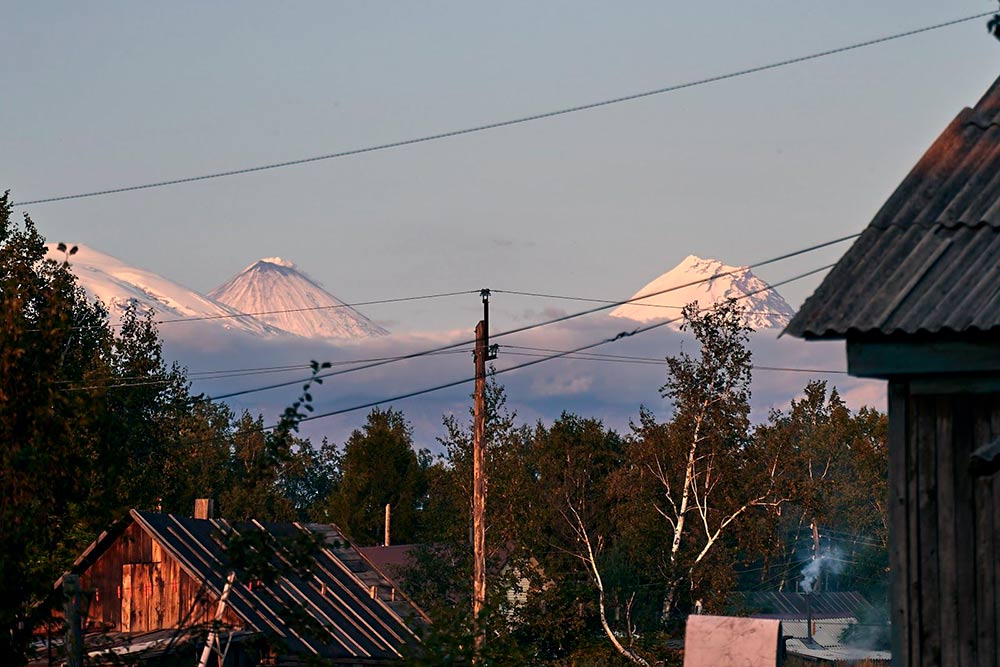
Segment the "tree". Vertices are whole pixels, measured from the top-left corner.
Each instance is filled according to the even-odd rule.
[[[749,411],[751,354],[747,346],[750,331],[738,306],[731,301],[703,312],[694,303],[685,307],[683,329],[692,331],[700,347],[697,357],[683,352],[667,359],[668,377],[660,393],[672,402],[673,414],[668,422],[659,425],[648,411],[643,411],[628,448],[631,465],[618,486],[630,499],[623,516],[626,529],[658,528],[669,545],[664,556],[652,555],[650,566],[657,568],[666,584],[661,615],[665,621],[677,610],[698,605],[710,606],[729,586],[732,575],[731,546],[740,528],[755,511],[775,512],[788,498],[781,494],[782,455],[750,437]]]
[[[419,532],[417,506],[423,495],[423,481],[417,455],[413,448],[412,431],[402,412],[375,408],[368,416],[365,426],[353,432],[345,444],[342,459],[342,480],[338,489],[330,499],[327,516],[359,544],[377,544],[382,541],[384,526],[384,507],[389,504],[391,511],[391,530],[394,542],[412,542]]]
[[[9,193],[0,196],[0,443],[0,541],[3,545],[0,573],[0,664],[22,664],[30,637],[33,604],[40,599],[63,550],[61,541],[74,505],[86,502],[88,460],[101,445],[90,436],[96,398],[86,391],[71,391],[71,386],[87,380],[98,370],[110,336],[101,308],[85,303],[66,264],[47,259],[44,241],[27,215],[21,228],[12,223]]]
[[[868,407],[852,414],[835,389],[828,392],[826,382],[814,381],[806,385],[802,398],[793,401],[788,412],[773,411],[767,423],[757,427],[754,437],[761,447],[783,451],[786,492],[792,498],[779,519],[761,527],[761,535],[770,535],[757,548],[765,567],[761,571],[778,590],[796,582],[804,560],[828,555],[836,558],[830,562],[868,560],[865,571],[856,574],[870,582],[852,581],[851,588],[872,591],[871,572],[880,570],[885,574],[887,551],[887,511],[885,500],[887,493],[886,416]],[[817,554],[813,535],[819,535],[821,543]],[[767,574],[773,567],[777,568],[777,576]],[[839,583],[827,581],[833,587]]]
[[[549,429],[538,423],[533,440],[533,455],[537,477],[536,497],[541,533],[549,541],[546,546],[568,556],[573,567],[567,568],[555,558],[544,558],[546,576],[564,579],[555,588],[565,592],[567,582],[579,577],[565,576],[565,569],[581,574],[590,585],[582,590],[577,587],[568,587],[587,598],[590,586],[596,591],[596,614],[601,631],[617,652],[631,663],[648,666],[649,662],[635,649],[631,614],[634,592],[626,599],[624,628],[614,628],[607,612],[612,594],[602,574],[608,549],[615,546],[615,529],[608,485],[613,474],[621,468],[624,451],[623,442],[617,434],[604,428],[601,422],[564,413]],[[550,614],[563,615],[554,622],[560,626],[572,621],[573,609],[566,610],[566,602],[575,607],[577,600],[561,595],[562,609],[547,608]],[[571,618],[565,618],[567,610]]]
[[[60,261],[48,257],[45,242],[28,215],[20,225],[13,221],[8,193],[0,197],[0,443],[0,606],[0,664],[23,664],[34,623],[47,615],[52,582],[108,523],[132,507],[149,508],[183,502],[185,511],[192,505],[190,478],[227,460],[228,409],[192,398],[181,368],[165,366],[152,317],[127,310],[117,335],[110,328],[103,305],[89,302],[72,273],[73,249],[60,244]]]

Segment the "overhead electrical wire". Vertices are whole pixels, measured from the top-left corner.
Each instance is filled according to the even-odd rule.
[[[364,306],[405,302],[449,297],[479,293],[479,289],[422,295],[374,300],[360,302],[346,303],[322,306],[317,306],[253,312],[244,312],[233,314],[202,316],[157,320],[153,323],[160,324],[239,318],[248,316],[252,317],[279,314],[347,308],[352,308]]]
[[[661,366],[667,363],[664,358],[647,357],[593,353],[568,353],[563,358],[569,359],[615,363],[627,363],[643,365],[656,365]],[[500,345],[501,349],[513,350],[505,353],[506,355],[519,356],[547,356],[541,353],[562,353],[567,351],[549,348],[541,348],[513,345]],[[751,365],[753,370],[781,372],[794,372],[828,374],[848,374],[845,370],[766,366],[762,365]]]
[[[80,386],[66,387],[64,391],[75,391],[128,388],[135,387],[165,385],[173,384],[175,380],[170,378],[154,379],[149,376],[137,376],[101,378],[107,380],[108,384],[96,384],[88,386]],[[188,379],[193,375],[200,375],[204,376],[194,378],[195,381],[205,381],[250,376],[260,374],[289,372],[310,368],[309,364],[280,367],[267,367],[260,369],[235,369],[231,371],[205,371],[198,373],[188,373],[184,377]],[[375,358],[327,362],[335,366],[341,366],[383,360],[390,360],[396,357],[377,357]],[[474,350],[457,349],[438,352],[427,356],[436,356],[446,354],[468,354]],[[72,384],[73,381],[58,381],[57,384]],[[101,381],[95,378],[95,382]]]
[[[708,277],[692,281],[656,291],[642,294],[620,301],[605,303],[588,309],[500,332],[490,336],[492,340],[571,320],[620,306],[707,282],[743,271],[743,267],[724,272],[716,273]],[[301,384],[317,377],[323,379],[416,358],[438,352],[467,346],[476,343],[473,338],[376,362],[346,369],[321,373],[315,376],[232,392],[211,397],[210,400],[219,400]],[[850,240],[860,236],[860,232],[813,245],[748,265],[746,268],[758,268]],[[491,293],[504,293],[504,290],[491,290]],[[678,317],[666,322],[677,321]],[[743,296],[757,293],[756,291]]]
[[[47,197],[11,204],[16,207],[87,198],[196,182],[294,166],[381,151],[419,144],[547,119],[696,87],[775,69],[846,52],[948,27],[993,15],[993,10],[834,48],[726,73],[603,100],[586,103],[545,112],[408,139],[314,156],[193,176],[73,194]]]
[[[510,290],[494,290],[495,292],[519,296],[534,297],[559,300],[567,300],[581,302],[612,304],[619,303],[609,299],[594,298],[566,295]],[[686,305],[647,303],[634,302],[628,305],[644,307],[678,310],[682,310]],[[755,309],[745,311],[749,314],[771,314],[775,313],[782,314],[781,311],[777,311],[769,309]]]

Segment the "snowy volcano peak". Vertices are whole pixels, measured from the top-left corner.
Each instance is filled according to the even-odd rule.
[[[286,268],[297,269],[295,263],[280,257],[267,257],[259,259],[259,262],[262,262],[272,264]]]
[[[156,318],[166,320],[201,320],[198,325],[206,327],[221,327],[262,336],[281,335],[279,331],[253,318],[238,317],[238,312],[151,271],[135,267],[84,244],[75,244],[79,250],[71,256],[59,250],[57,243],[48,243],[47,258],[60,262],[68,259],[71,271],[76,275],[79,286],[85,290],[89,299],[101,301],[108,310],[112,323],[117,323],[127,308],[132,307],[139,313],[152,312]]]
[[[650,282],[633,295],[633,299],[648,294],[654,295],[617,307],[609,315],[644,322],[678,317],[683,306],[696,300],[703,308],[732,298],[739,299],[739,304],[746,309],[747,324],[755,329],[784,327],[795,313],[780,294],[771,289],[747,267],[729,266],[718,260],[689,255],[672,269]],[[680,322],[676,322],[675,328],[679,328]]]
[[[387,335],[388,331],[380,327],[356,310],[328,292],[317,282],[303,272],[291,261],[277,257],[266,257],[252,264],[229,281],[210,292],[209,297],[238,311],[253,315],[258,319],[284,331],[305,337],[351,339]]]

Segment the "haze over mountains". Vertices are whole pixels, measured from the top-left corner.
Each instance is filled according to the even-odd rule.
[[[653,306],[629,304],[613,310],[611,316],[595,314],[499,339],[498,379],[507,389],[510,405],[526,423],[557,418],[564,410],[601,419],[609,426],[626,433],[641,404],[665,416],[668,407],[658,393],[667,373],[662,358],[680,352],[691,335],[676,331],[676,324],[639,336],[619,337],[628,323],[679,316],[681,305],[695,299],[704,307],[719,299],[744,295],[750,323],[758,328],[749,341],[755,364],[752,404],[755,418],[765,418],[770,409],[785,407],[811,379],[825,379],[836,385],[851,406],[884,404],[884,391],[879,383],[846,377],[842,344],[810,343],[777,335],[793,309],[774,291],[750,294],[766,286],[751,271],[692,256],[638,291],[637,296],[719,275],[710,281],[641,300]],[[311,360],[330,361],[339,372],[362,360],[384,359],[469,340],[471,330],[415,332],[404,325],[393,335],[332,295],[286,260],[267,258],[254,263],[207,296],[83,245],[69,260],[82,288],[108,306],[114,324],[128,304],[155,312],[167,360],[188,368],[194,391],[214,396],[291,381],[277,389],[226,399],[231,408],[274,420],[295,400]],[[465,419],[471,386],[462,384],[405,401],[389,400],[427,387],[472,377],[472,362],[467,350],[459,349],[453,354],[422,356],[330,379],[313,393],[317,413],[376,403],[404,411],[419,442],[434,449],[444,413]],[[364,422],[367,409],[311,423],[304,434],[341,441]],[[601,340],[617,341],[594,350],[621,357],[571,355],[508,374],[504,369],[556,350],[569,350]],[[516,313],[497,309],[492,322],[493,333],[545,317],[528,310],[519,320]],[[49,256],[61,262],[65,256],[52,245]]]

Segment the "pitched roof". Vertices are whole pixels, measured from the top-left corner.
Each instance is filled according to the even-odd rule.
[[[867,227],[793,319],[784,332],[803,338],[843,338],[849,336],[882,336],[923,334],[1000,333],[1000,82],[998,78],[974,108],[961,111],[910,172]]]
[[[228,600],[228,606],[246,625],[245,630],[256,631],[283,642],[291,653],[317,656],[329,660],[351,659],[369,661],[393,660],[400,657],[402,646],[417,639],[409,624],[428,622],[425,614],[399,592],[397,587],[351,544],[334,525],[317,524],[252,522],[235,524],[219,519],[206,520],[131,510],[129,517],[105,533],[78,559],[72,571],[83,572],[109,543],[122,534],[122,526],[135,521],[191,576],[204,583],[215,596],[221,595],[229,571],[241,569],[231,561],[227,548],[234,537],[248,539],[248,544],[257,544],[256,538],[262,538],[273,547],[269,559],[277,568],[273,581],[246,581],[237,576]],[[307,545],[299,554],[293,553],[292,543]],[[308,629],[294,616],[309,616]],[[304,556],[306,562],[291,564]]]
[[[801,593],[780,591],[758,591],[734,595],[734,601],[749,610],[752,616],[759,618],[777,618],[785,620],[804,619],[810,614],[814,618],[856,617],[860,613],[871,609],[872,605],[858,592],[816,592],[808,595],[808,611],[806,595]]]

